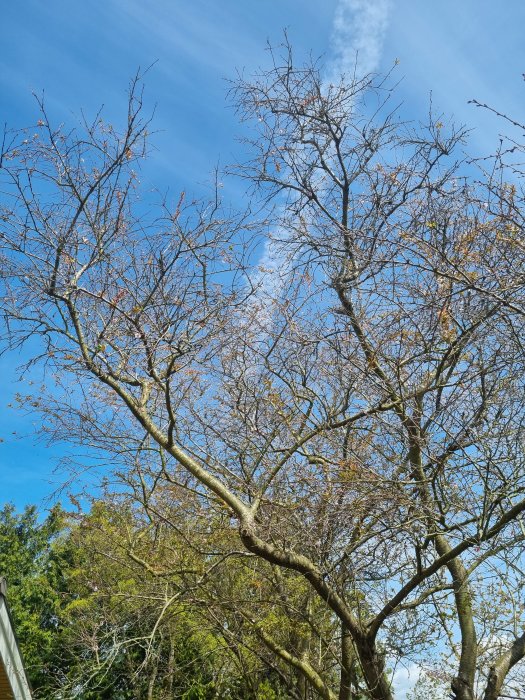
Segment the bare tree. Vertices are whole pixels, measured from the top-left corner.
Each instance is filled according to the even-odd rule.
[[[444,654],[444,678],[456,700],[498,699],[525,654],[524,607],[521,597],[525,499],[523,436],[524,399],[522,195],[516,169],[481,175],[459,152],[467,136],[431,113],[425,126],[400,121],[388,80],[370,76],[326,84],[316,64],[296,67],[287,48],[266,73],[236,84],[234,94],[242,117],[255,127],[250,160],[234,169],[252,185],[252,200],[267,205],[265,222],[249,213],[234,217],[216,197],[208,204],[162,201],[155,219],[139,196],[135,162],[144,156],[147,130],[137,83],[132,84],[126,129],[120,134],[97,119],[80,133],[51,128],[44,109],[35,131],[8,134],[3,151],[4,199],[1,215],[6,339],[12,347],[40,337],[44,362],[60,386],[40,401],[48,429],[129,461],[134,453],[160,449],[162,460],[144,483],[191,490],[212,509],[223,508],[235,525],[243,547],[278,571],[293,573],[306,582],[310,597],[339,628],[331,643],[338,643],[337,682],[316,654],[283,647],[268,635],[264,641],[272,653],[299,671],[307,692],[321,698],[392,700],[394,693],[387,666],[423,662]]]

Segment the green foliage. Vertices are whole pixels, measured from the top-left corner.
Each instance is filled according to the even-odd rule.
[[[17,514],[13,506],[7,503],[0,512],[0,572],[8,581],[8,600],[30,681],[36,689],[47,690],[49,676],[56,676],[60,671],[57,664],[63,629],[61,609],[63,601],[64,581],[63,573],[65,552],[60,539],[64,533],[64,515],[58,507],[51,510],[47,517],[40,521],[35,507],[27,507],[22,514]]]
[[[286,697],[276,676],[245,649],[226,643],[219,629],[209,623],[204,610],[177,595],[184,583],[175,568],[170,577],[158,577],[128,556],[129,536],[143,540],[141,553],[155,566],[177,547],[180,567],[193,565],[198,572],[199,561],[192,552],[184,551],[172,532],[162,536],[156,533],[155,542],[144,534],[143,525],[128,508],[94,503],[91,513],[80,520],[69,518],[57,507],[42,520],[33,506],[18,515],[10,504],[0,510],[0,571],[8,581],[8,598],[23,656],[36,697],[84,700],[134,700],[138,698],[196,700],[282,700]],[[254,573],[239,566],[226,576],[230,589],[242,589]],[[267,626],[281,625],[286,631],[286,620],[269,614]],[[215,584],[214,592],[218,593],[224,582]],[[252,645],[258,644],[253,634],[249,638]]]

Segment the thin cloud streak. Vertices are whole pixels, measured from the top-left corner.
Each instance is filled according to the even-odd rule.
[[[332,34],[330,44],[333,55],[327,66],[326,82],[337,82],[343,76],[350,76],[357,72],[364,75],[374,71],[379,67],[384,40],[388,25],[391,0],[340,0],[336,8],[332,28]],[[266,243],[259,265],[264,271],[257,281],[259,288],[252,302],[262,311],[265,303],[263,297],[278,298],[287,278],[291,261],[285,261],[275,242],[270,238]]]
[[[333,31],[331,39],[331,47],[333,58],[329,65],[328,78],[338,78],[341,74],[350,75],[357,71],[358,74],[363,75],[373,72],[379,67],[385,35],[388,28],[391,0],[340,0],[336,8],[333,24]]]

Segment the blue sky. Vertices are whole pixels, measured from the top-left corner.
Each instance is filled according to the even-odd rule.
[[[265,41],[279,42],[285,27],[298,53],[323,55],[333,72],[352,64],[357,48],[363,68],[385,70],[398,58],[399,97],[408,118],[425,118],[431,90],[435,109],[473,127],[472,149],[480,154],[492,150],[503,125],[486,113],[467,104],[473,96],[521,119],[523,114],[525,51],[521,33],[525,23],[525,2],[510,0],[499,4],[486,0],[441,0],[440,4],[411,0],[199,0],[88,0],[19,0],[2,6],[2,50],[0,54],[0,120],[12,126],[25,126],[36,122],[36,104],[30,92],[45,93],[46,103],[56,122],[73,121],[82,108],[91,115],[104,103],[106,117],[118,124],[124,109],[126,87],[135,70],[154,64],[146,78],[146,104],[156,108],[154,150],[146,178],[161,189],[196,191],[204,185],[216,163],[231,163],[242,148],[235,140],[236,118],[226,99],[227,81],[240,68],[248,73],[266,62]],[[7,407],[17,389],[16,357],[6,356],[0,362],[3,381],[0,392],[0,502],[13,501],[18,507],[44,499],[59,484],[52,470],[64,448],[34,444],[35,420]]]

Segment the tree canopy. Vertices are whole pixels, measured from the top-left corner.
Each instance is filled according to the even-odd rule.
[[[523,438],[524,399],[523,306],[524,290],[523,195],[518,142],[506,144],[491,158],[476,164],[462,154],[468,132],[431,113],[426,124],[407,123],[398,117],[388,76],[342,77],[338,83],[326,83],[317,64],[296,65],[287,46],[268,71],[236,83],[232,93],[242,119],[250,126],[245,162],[234,165],[230,174],[247,180],[247,204],[240,214],[221,201],[219,187],[209,202],[187,201],[184,195],[160,197],[156,208],[140,198],[139,164],[147,154],[148,119],[144,117],[139,80],[131,84],[127,118],[121,131],[96,118],[71,131],[50,124],[44,105],[36,130],[7,133],[1,158],[4,187],[0,233],[6,342],[11,348],[39,338],[51,390],[46,396],[20,397],[22,403],[38,404],[51,435],[97,449],[114,462],[121,487],[140,506],[144,527],[127,539],[127,557],[167,587],[169,617],[178,614],[179,597],[194,596],[216,619],[233,646],[255,637],[292,697],[393,699],[392,668],[418,663],[455,700],[494,699],[513,692],[525,653],[524,608],[522,599],[525,493]],[[166,527],[201,556],[197,567],[176,550],[153,547],[151,536]],[[209,571],[218,567],[223,575],[210,587]],[[283,680],[283,668],[294,669],[295,683]]]

